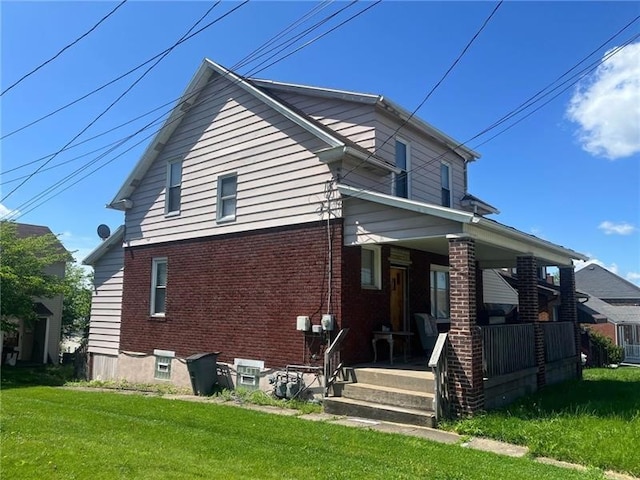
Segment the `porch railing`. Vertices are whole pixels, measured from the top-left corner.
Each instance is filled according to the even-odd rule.
[[[342,371],[343,364],[340,360],[340,350],[345,338],[348,333],[349,329],[345,328],[340,331],[334,340],[326,350],[324,357],[324,377],[325,381],[324,390],[325,397],[329,395],[329,391],[331,387],[335,382]]]
[[[517,325],[495,325],[482,327],[483,345],[483,373],[485,377],[489,378],[507,374],[535,366],[534,324],[519,324]]]
[[[627,344],[623,346],[624,350],[624,360],[636,363],[640,363],[640,345],[633,345]]]
[[[429,361],[428,366],[432,369],[434,376],[434,410],[436,419],[436,423],[442,418],[449,416],[450,402],[450,397],[447,379],[447,353],[449,346],[448,333],[439,333],[435,346]]]
[[[575,335],[575,327],[573,322],[540,322],[544,334],[545,356],[545,361],[549,363],[567,358],[575,357],[577,355]]]

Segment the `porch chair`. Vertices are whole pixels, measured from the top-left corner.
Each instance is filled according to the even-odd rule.
[[[415,313],[413,316],[415,321],[421,345],[427,357],[430,356],[435,346],[438,335],[437,323],[434,317],[427,313]]]

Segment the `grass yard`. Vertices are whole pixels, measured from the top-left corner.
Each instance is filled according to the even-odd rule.
[[[623,367],[616,369],[584,369],[584,380],[549,387],[535,395],[522,400],[506,408],[473,418],[452,423],[449,427],[459,433],[487,437],[528,446],[533,454],[546,456],[592,466],[624,472],[640,476],[640,395],[640,368]]]
[[[45,386],[27,386],[15,381],[4,382],[1,394],[1,478],[39,479],[115,479],[198,479],[224,478],[228,479],[417,479],[563,479],[602,478],[600,471],[578,472],[536,463],[528,458],[515,459],[414,438],[258,412],[225,405],[186,402],[150,396],[72,390]]]

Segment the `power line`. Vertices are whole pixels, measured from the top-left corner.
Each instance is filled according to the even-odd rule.
[[[87,125],[66,144],[63,148],[59,150],[50,158],[41,165],[32,173],[0,200],[0,202],[4,202],[10,196],[56,157],[61,152],[78,138],[92,126],[114,106],[130,91],[156,66],[177,46],[179,41],[184,39],[222,0],[219,0],[205,12],[203,16],[199,18],[195,24],[191,26],[187,32],[182,36],[180,40],[172,45],[168,51],[159,58],[123,92],[104,110]],[[245,1],[216,19],[211,25],[221,20],[246,4],[250,0]]]
[[[72,178],[100,160],[110,152],[106,152],[99,157],[84,165],[43,192],[18,207],[13,218],[15,220],[32,211],[58,195],[62,193],[86,178],[132,149],[133,148],[152,136],[160,130],[156,130],[128,149],[85,175],[72,184],[57,192],[35,205],[34,204],[37,200],[42,198],[58,186],[68,181]],[[140,132],[149,127],[150,124],[147,125],[123,140],[121,144],[136,136]],[[352,20],[371,7],[371,6],[351,16],[347,21]],[[215,93],[197,102],[199,105],[217,94]],[[173,121],[179,121],[188,112],[184,112]],[[34,205],[29,210],[21,212],[20,210],[29,205]],[[193,93],[189,98],[199,94],[202,89]],[[283,57],[269,65],[270,66],[282,60],[287,57]],[[324,35],[316,37],[313,41],[315,42]],[[313,42],[306,42],[305,47],[311,44]],[[257,73],[267,68],[267,66],[259,70]],[[347,22],[343,22],[339,25],[343,25]],[[252,54],[245,58],[251,58]],[[240,76],[239,81],[243,81]],[[271,56],[273,58],[277,53]],[[217,92],[218,95],[223,92]],[[329,31],[336,30],[334,28]],[[232,84],[229,88],[236,84]]]
[[[64,47],[52,57],[45,61],[29,72],[24,75],[10,86],[0,93],[0,97],[19,84],[24,80],[60,56],[65,51],[73,46],[92,32],[102,23],[112,15],[122,6],[128,1],[126,0],[122,0],[117,6],[104,16],[93,26],[86,32],[69,44]]]
[[[442,83],[456,66],[488,24],[503,3],[503,0],[500,0],[480,27],[468,42],[458,56],[436,84],[435,84],[418,105],[411,113],[406,120],[403,121],[393,133],[386,138],[379,148],[382,149],[401,129],[405,127],[408,123]],[[343,179],[351,173],[359,168],[363,165],[374,155],[372,151],[365,159],[348,171],[342,176]]]

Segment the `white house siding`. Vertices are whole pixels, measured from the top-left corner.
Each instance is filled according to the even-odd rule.
[[[274,90],[269,90],[273,95],[298,109],[332,130],[364,148],[373,151],[375,138],[375,118],[374,105],[335,99]]]
[[[330,177],[329,167],[321,163],[313,152],[328,147],[322,141],[243,90],[223,78],[209,83],[162,150],[131,197],[134,206],[126,213],[126,242],[132,246],[170,241],[319,220],[317,209],[323,197],[325,183]],[[217,176],[233,172],[238,174],[236,221],[220,224],[216,222]],[[167,161],[182,158],[181,210],[178,215],[165,216],[165,194]]]
[[[358,199],[354,197],[347,197],[343,203],[344,229],[344,245],[351,245],[406,240],[434,236],[440,236],[454,232],[459,228],[459,223],[418,213],[382,205]]]
[[[124,266],[124,250],[119,242],[110,248],[94,265],[94,288],[92,299],[88,348],[94,359],[94,370],[96,365],[96,359],[101,356],[110,356],[117,357],[119,349],[122,295],[122,285]],[[102,365],[106,370],[115,369],[115,366],[109,366],[107,360],[98,360],[98,366]],[[102,378],[110,378],[102,375]]]
[[[377,117],[376,127],[376,152],[379,157],[391,163],[395,163],[395,138],[397,137],[408,142],[410,150],[410,199],[427,203],[441,205],[441,190],[440,167],[441,160],[447,163],[451,166],[452,186],[452,208],[461,209],[460,199],[465,195],[465,181],[464,162],[462,158],[432,138],[407,125],[396,134],[395,132],[401,124],[395,119],[379,110]],[[377,189],[380,193],[392,194],[390,183],[386,189]]]

